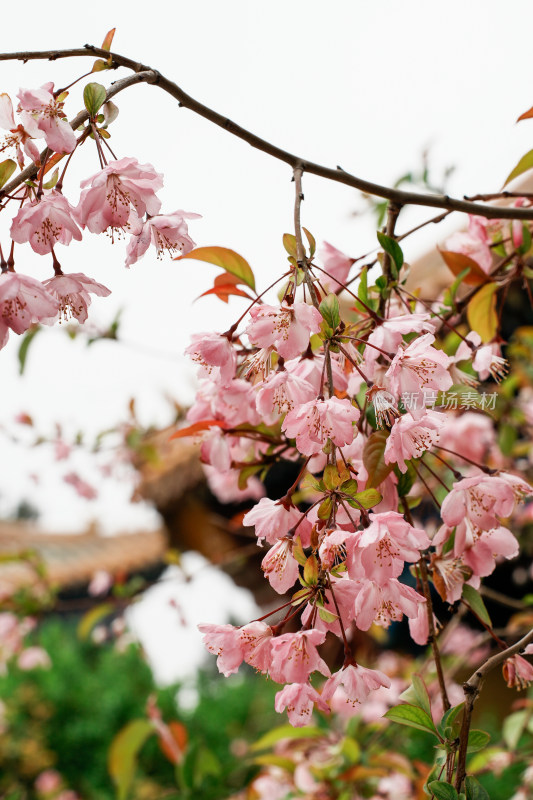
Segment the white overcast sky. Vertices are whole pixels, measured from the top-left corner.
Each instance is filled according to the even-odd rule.
[[[457,195],[496,190],[520,156],[533,146],[533,121],[514,125],[517,116],[533,104],[533,69],[531,59],[532,2],[516,0],[505,7],[494,0],[431,2],[424,0],[333,0],[327,5],[316,0],[208,0],[138,3],[96,0],[82,4],[56,0],[52,7],[31,0],[23,4],[17,21],[3,27],[2,51],[79,47],[87,42],[99,45],[108,29],[117,27],[113,49],[159,70],[193,96],[265,138],[308,159],[343,168],[369,180],[388,184],[420,163],[422,150],[429,146],[436,179],[448,164],[456,167],[448,192]],[[111,297],[93,302],[91,320],[104,326],[123,308],[121,334],[131,347],[102,342],[89,349],[54,329],[35,340],[24,378],[17,377],[16,335],[1,353],[3,426],[22,410],[31,413],[42,433],[50,434],[57,419],[71,434],[82,429],[93,434],[126,418],[128,398],[135,396],[142,423],[166,424],[170,416],[165,394],[190,403],[195,372],[182,355],[191,331],[228,328],[243,306],[237,299],[228,307],[213,298],[191,301],[211,285],[217,269],[197,262],[157,261],[152,251],[129,271],[123,267],[125,245],[88,234],[85,242],[57,248],[64,271],[83,271],[112,289]],[[133,156],[164,173],[163,210],[170,212],[180,208],[204,215],[189,227],[197,244],[234,248],[249,260],[263,288],[287,265],[280,237],[292,227],[293,186],[289,169],[183,108],[156,87],[140,85],[117,97],[120,115],[112,130],[112,145],[118,157]],[[4,442],[4,468],[0,473],[0,510],[5,512],[25,495],[41,508],[43,526],[57,530],[76,530],[95,517],[107,531],[155,524],[155,516],[127,503],[129,486],[106,482],[96,503],[78,500],[60,476],[73,467],[96,484],[98,475],[80,454],[71,465],[52,465],[50,450],[22,451]],[[303,223],[319,241],[328,240],[354,257],[374,247],[375,235],[370,216],[355,220],[352,211],[363,206],[354,190],[304,175]],[[19,87],[36,87],[49,80],[63,86],[90,66],[88,58],[68,62],[0,63],[1,88],[14,98]],[[96,154],[86,147],[64,188],[69,200],[77,202],[79,180],[99,169]],[[16,268],[43,279],[51,274],[51,265],[27,248],[19,247]],[[404,247],[409,261],[435,240],[435,229],[413,236]],[[80,108],[81,89],[73,89],[66,108],[72,115]],[[128,73],[122,70],[94,76],[104,84]],[[0,221],[0,236],[4,245],[9,221]],[[38,486],[27,480],[29,473],[41,475]],[[410,216],[398,226],[404,230],[416,217]],[[416,219],[432,216],[428,209]]]

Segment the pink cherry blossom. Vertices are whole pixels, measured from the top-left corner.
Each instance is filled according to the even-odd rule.
[[[316,648],[324,642],[326,633],[314,629],[289,633],[272,638],[271,653],[272,658],[269,670],[271,678],[279,683],[305,683],[312,672],[317,671],[326,676],[330,676],[330,671],[327,665],[320,656]]]
[[[362,575],[366,578],[381,584],[392,578],[397,578],[402,573],[405,561],[414,562],[420,558],[420,551],[429,547],[431,543],[424,530],[412,527],[399,512],[390,511],[383,513],[370,515],[371,523],[361,534],[358,540],[356,549],[353,550],[353,560],[362,567]],[[348,565],[348,571],[351,576],[352,565]]]
[[[111,291],[103,285],[81,273],[72,273],[68,274],[58,274],[42,283],[53,297],[57,298],[60,304],[59,311],[59,320],[67,321],[72,318],[76,319],[79,323],[85,322],[88,315],[88,307],[91,303],[90,293],[104,297],[109,295]]]
[[[451,604],[455,603],[461,598],[464,584],[469,581],[472,575],[472,569],[465,564],[460,556],[456,556],[453,551],[442,555],[439,548],[438,552],[432,555],[431,560],[433,582],[441,598]],[[452,534],[450,530],[446,529],[448,534]],[[435,538],[433,542],[435,545]]]
[[[23,206],[18,212],[12,223],[10,233],[12,239],[18,243],[29,242],[33,250],[42,255],[50,253],[57,242],[68,246],[73,238],[79,241],[82,239],[82,235],[74,219],[74,210],[64,196],[56,190],[50,190],[38,201],[33,201]]]
[[[245,489],[240,488],[238,484],[239,478],[239,473],[235,470],[221,473],[216,469],[204,464],[204,470],[210,490],[221,503],[231,503],[235,502],[239,503],[249,499],[256,500],[265,495],[265,489],[262,483],[254,476],[249,477]]]
[[[62,110],[63,102],[57,101],[53,94],[54,84],[50,82],[45,84],[39,89],[21,89],[17,96],[20,102],[21,118],[26,131],[34,138],[44,138],[46,143],[49,148],[59,153],[70,153],[75,148],[77,139]]]
[[[365,350],[365,364],[369,365],[380,357],[379,348],[389,353],[395,353],[403,340],[403,336],[415,332],[434,333],[438,323],[437,319],[431,317],[429,313],[420,312],[409,314],[398,314],[387,318],[373,330],[367,340],[368,344]]]
[[[228,624],[221,625],[207,624],[201,624],[197,627],[204,636],[204,644],[208,651],[218,656],[217,661],[217,666],[220,672],[226,677],[237,672],[244,658],[244,643],[240,634],[240,629]]]
[[[201,375],[209,375],[210,379],[222,386],[227,386],[235,376],[235,372],[237,360],[235,349],[227,336],[215,333],[198,333],[192,335],[192,344],[185,349],[185,354],[190,356],[194,362],[202,367]]]
[[[309,401],[316,396],[316,391],[308,381],[287,369],[283,369],[269,376],[260,387],[257,394],[256,403],[257,410],[267,424],[273,424],[279,416]]]
[[[495,444],[495,433],[492,420],[488,415],[472,412],[466,412],[458,416],[443,414],[443,424],[440,430],[439,443],[442,447],[446,448],[475,462],[486,463],[487,454]]]
[[[325,240],[319,253],[320,258],[328,275],[320,272],[320,283],[326,292],[335,292],[345,284],[352,266],[355,260],[346,255]]]
[[[516,494],[509,480],[503,479],[503,473],[497,476],[483,474],[464,479],[453,484],[453,488],[442,503],[441,514],[443,521],[450,527],[457,525],[467,517],[479,529],[488,530],[498,526],[497,517],[506,517],[510,515],[521,496]],[[521,480],[520,488],[521,492],[531,493],[531,487]]]
[[[306,303],[299,302],[292,305],[283,303],[281,308],[267,305],[254,306],[250,311],[252,322],[246,330],[252,344],[264,347],[273,346],[284,359],[291,359],[300,355],[308,347],[310,335],[318,332],[322,321],[322,317],[319,311]]]
[[[269,551],[264,558],[261,565],[265,575],[274,589],[281,594],[285,594],[294,584],[298,578],[299,573],[298,564],[292,555],[292,549],[293,545],[292,540],[286,538],[284,539],[279,539]]]
[[[515,687],[520,690],[527,688],[533,681],[533,666],[525,659],[519,655],[515,655],[510,658],[506,659],[503,666],[503,674],[509,688]]]
[[[316,399],[303,404],[289,412],[282,424],[282,429],[289,438],[295,438],[298,450],[305,455],[314,455],[321,451],[330,438],[337,447],[352,443],[355,434],[353,424],[359,420],[360,412],[348,400],[332,397],[325,400]]]
[[[368,630],[373,623],[382,627],[388,627],[391,621],[400,621],[404,614],[410,618],[418,616],[418,607],[420,603],[426,603],[425,599],[412,588],[401,583],[396,578],[391,578],[382,585],[372,581],[363,581],[355,602],[355,622],[358,628],[364,631]]]
[[[130,157],[110,162],[105,168],[81,183],[83,190],[75,213],[79,224],[94,233],[101,233],[109,228],[114,233],[128,230],[136,234],[140,232],[142,225],[139,219],[146,213],[154,215],[160,211],[161,202],[155,193],[163,187],[162,175],[156,172],[151,164],[140,165],[135,158]]]
[[[48,320],[56,315],[59,309],[59,302],[41,283],[32,277],[13,272],[6,272],[0,275],[0,340],[0,346],[4,346],[7,340],[7,328],[11,328],[14,332],[19,334],[25,331],[34,323]]]
[[[405,461],[422,456],[424,452],[432,447],[439,441],[439,433],[445,419],[444,414],[428,410],[420,419],[415,419],[408,413],[400,417],[394,424],[387,439],[384,456],[385,464],[396,463],[402,473],[406,473],[408,468]]]
[[[42,647],[32,646],[24,649],[20,654],[17,660],[18,668],[24,671],[29,671],[38,668],[42,668],[47,669],[51,667],[51,659],[47,652]]]
[[[157,258],[161,258],[166,250],[171,256],[179,252],[186,254],[194,248],[195,244],[188,234],[186,219],[199,219],[201,215],[180,210],[167,215],[157,215],[149,217],[138,233],[134,233],[129,242],[127,248],[126,266],[129,267],[145,255],[151,243],[156,248]]]
[[[90,500],[95,499],[98,495],[98,493],[94,487],[80,477],[76,472],[72,471],[63,477],[64,482],[72,486],[80,497]]]
[[[38,148],[36,147],[29,134],[21,124],[17,125],[14,118],[12,102],[8,94],[2,93],[0,96],[0,127],[10,132],[4,138],[3,144],[0,148],[0,153],[10,146],[15,148],[16,156],[20,169],[24,169],[24,156],[22,152],[22,147],[24,148],[24,152],[34,163],[39,164],[40,160],[40,156]]]
[[[452,386],[452,379],[447,369],[452,360],[442,351],[432,347],[435,337],[430,333],[417,338],[406,347],[402,347],[392,361],[385,375],[391,391],[398,396],[405,394],[414,395],[418,400],[410,410],[414,416],[423,416],[424,410],[423,389],[433,389],[439,391],[444,391]]]
[[[337,694],[336,700],[338,705],[340,695],[353,714],[358,713],[358,709],[371,692],[381,687],[390,688],[392,682],[385,674],[378,670],[368,669],[356,664],[349,664],[334,674],[326,681],[322,693],[322,699],[327,700],[332,699],[333,693]]]
[[[284,536],[301,521],[302,513],[294,506],[287,507],[279,501],[275,501],[265,497],[243,517],[243,526],[255,526],[255,532],[260,545],[266,540],[269,544],[274,545],[276,541]]]
[[[487,274],[491,271],[493,264],[493,255],[490,246],[491,241],[487,229],[490,224],[494,225],[494,221],[490,222],[486,219],[471,215],[469,215],[468,231],[459,231],[451,235],[446,241],[445,249],[449,251],[464,254],[476,261],[482,270]]]
[[[245,662],[260,672],[266,673],[270,667],[271,661],[272,630],[270,626],[261,621],[254,621],[240,628],[240,636]]]
[[[307,683],[294,683],[285,686],[284,689],[277,693],[275,699],[275,710],[280,713],[287,709],[288,717],[291,724],[295,727],[301,727],[309,724],[314,706],[325,712],[329,712],[329,708],[320,695],[314,688]]]

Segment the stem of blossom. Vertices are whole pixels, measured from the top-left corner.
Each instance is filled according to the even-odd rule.
[[[467,457],[448,448],[436,444],[434,447],[449,453],[475,466],[481,470],[488,475],[492,475],[496,474],[500,470],[487,467],[472,460]]]
[[[290,269],[279,277],[262,292],[257,296],[233,325],[223,335],[231,339],[234,333],[237,329],[240,323],[247,315],[252,307],[261,300],[264,295],[278,283],[286,277],[290,275],[292,271]]]
[[[395,225],[403,205],[390,201],[387,210],[387,216],[386,235],[394,239]],[[388,287],[392,280],[391,268],[392,264],[392,258],[388,252],[384,250],[382,265],[382,273],[386,280]],[[378,313],[383,318],[386,314],[387,301],[391,295],[382,293],[379,300]]]
[[[251,622],[260,622],[266,619],[276,613],[282,610],[288,606],[292,605],[293,601],[292,599],[282,605],[271,611],[267,613],[261,617],[254,620]],[[306,601],[312,594],[311,590],[308,595],[305,595],[300,598],[302,602]]]
[[[451,707],[446,689],[434,623],[433,612],[429,580],[425,556],[422,556],[417,564],[426,602],[426,607],[428,619],[429,639],[432,648],[437,676],[443,705],[443,710],[446,711]],[[402,496],[402,504],[407,521],[413,526],[413,519],[406,499]]]
[[[420,473],[420,471],[412,460],[411,463],[418,477],[422,482],[440,512],[441,505],[437,499],[427,483]]]
[[[446,460],[436,453],[431,453],[432,456],[440,461],[447,469],[451,471],[453,475],[456,480],[462,480],[463,476],[460,472],[450,465]]]
[[[14,257],[14,240],[12,240],[11,243],[9,256],[7,260],[7,271],[12,272],[14,272],[14,262],[15,264]]]
[[[335,391],[333,378],[331,358],[330,345],[328,340],[325,347],[325,357],[327,373],[329,398],[333,398]]]
[[[100,165],[102,169],[107,165],[107,161],[105,158],[102,147],[99,135],[95,125],[91,120],[90,126],[96,145],[100,161]]]
[[[364,373],[359,366],[346,350],[342,346],[339,342],[336,343],[339,349],[355,368],[368,386],[370,387],[372,386],[372,382]]]
[[[467,601],[462,597],[460,601],[467,609],[476,618],[479,623],[488,633],[493,640],[497,643],[500,648],[505,649],[507,646],[506,642],[502,640],[486,622],[481,618]]]
[[[36,199],[39,200],[43,194],[43,181],[45,172],[46,164],[50,150],[46,146],[42,160],[42,165],[40,168],[38,188],[36,194]]]
[[[305,460],[301,469],[296,479],[292,485],[286,493],[285,497],[279,501],[283,503],[283,499],[287,499],[289,505],[294,505],[292,502],[292,494],[294,494],[310,460],[311,456],[308,456]]]
[[[362,338],[353,336],[344,336],[344,335],[338,338],[352,340],[357,342],[362,343],[378,351],[383,355],[390,361],[392,361],[392,357],[386,351]]]
[[[446,484],[440,477],[423,459],[421,456],[420,461],[420,462],[435,478],[449,493],[450,489]]]
[[[313,264],[312,268],[318,270],[335,281],[340,284],[340,290],[335,291],[335,294],[339,293],[344,290],[354,298],[368,313],[370,317],[380,324],[383,320],[383,318],[367,305],[355,294],[349,289],[347,284],[344,284],[324,269]]]
[[[348,642],[339,607],[333,588],[329,574],[326,572],[326,578],[329,590],[330,590],[334,604],[338,617],[344,648],[345,660],[343,666],[345,667],[353,663],[353,654]]]
[[[507,659],[518,653],[533,641],[533,629],[513,645],[491,657],[480,667],[472,675],[463,685],[465,696],[465,704],[460,735],[460,744],[458,756],[455,788],[460,791],[466,772],[466,759],[468,743],[468,738],[474,705],[481,690],[483,681],[488,673]]]

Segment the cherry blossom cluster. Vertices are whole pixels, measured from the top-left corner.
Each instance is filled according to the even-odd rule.
[[[0,349],[7,343],[10,329],[20,335],[35,323],[50,325],[57,321],[72,319],[84,323],[92,295],[108,296],[109,288],[80,272],[64,274],[56,252],[57,245],[70,245],[73,241],[81,241],[84,228],[95,234],[106,233],[112,240],[129,235],[126,256],[127,268],[137,262],[153,244],[159,258],[165,251],[171,254],[186,253],[194,247],[185,221],[200,216],[179,210],[169,214],[161,214],[161,201],[157,195],[163,184],[163,176],[150,164],[141,164],[133,157],[116,159],[109,146],[107,124],[119,112],[114,104],[103,104],[102,113],[98,113],[105,97],[105,90],[97,84],[88,85],[104,91],[100,103],[86,102],[90,119],[79,135],[70,125],[63,110],[68,91],[54,91],[54,83],[46,83],[39,89],[21,89],[18,95],[17,119],[10,96],[0,94],[0,126],[8,132],[0,143],[0,152],[12,152],[17,161],[8,158],[0,164],[4,185],[17,166],[23,171],[27,161],[35,166],[36,179],[22,182],[10,193],[1,191],[2,211],[12,202],[18,209],[10,224],[10,246],[0,250]],[[94,139],[101,170],[81,182],[82,191],[77,205],[73,205],[62,192],[65,175],[77,147]],[[42,281],[15,271],[15,245],[28,244],[35,253],[52,258],[53,275]],[[63,168],[60,176],[58,167],[49,182],[44,181],[45,174],[56,164]],[[36,143],[44,139],[45,149],[40,154]],[[112,158],[107,160],[104,147],[108,149]]]
[[[276,695],[276,710],[287,710],[292,725],[308,724],[314,706],[325,712],[341,703],[355,714],[373,690],[391,685],[385,673],[360,666],[350,644],[353,630],[367,631],[407,617],[413,641],[423,645],[439,628],[428,601],[429,579],[447,604],[460,600],[466,583],[475,590],[500,560],[516,557],[519,544],[510,529],[501,524],[532,491],[528,483],[513,474],[483,465],[488,455],[497,451],[491,417],[481,413],[447,413],[426,399],[453,388],[476,387],[481,380],[503,378],[508,368],[497,343],[484,341],[476,330],[461,330],[438,304],[429,308],[402,290],[400,281],[381,303],[377,286],[355,296],[355,307],[341,311],[338,295],[346,285],[354,260],[327,244],[319,267],[311,255],[294,265],[278,305],[267,304],[259,295],[246,312],[227,332],[196,334],[186,352],[199,367],[199,389],[183,435],[198,434],[209,484],[222,501],[257,500],[244,517],[244,526],[254,527],[259,546],[269,545],[261,566],[274,591],[291,598],[276,611],[282,616],[272,625],[261,619],[239,628],[231,625],[200,625],[206,647],[217,656],[218,669],[227,676],[245,662],[285,687]],[[468,232],[446,246],[480,259],[479,269],[488,272],[489,237],[502,237],[503,224],[486,225],[472,218]],[[298,464],[299,476],[282,498],[266,498],[259,478],[279,459]],[[435,505],[443,523],[432,539],[412,518],[421,495]],[[345,659],[341,669],[333,673],[318,651],[329,633],[343,640]],[[451,328],[457,339],[444,350],[441,342]],[[406,408],[401,402],[406,393],[420,400]],[[286,625],[300,629],[283,633]],[[317,684],[314,672],[326,679]],[[513,226],[514,247],[519,233]]]

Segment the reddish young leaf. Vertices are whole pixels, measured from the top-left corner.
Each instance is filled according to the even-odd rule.
[[[522,114],[518,117],[517,122],[523,120],[533,117],[533,107],[530,108],[530,109]]]
[[[105,37],[101,47],[101,49],[109,51],[111,48],[112,43],[116,29],[117,28],[112,28],[114,29],[109,30]]]
[[[207,420],[202,420],[184,428],[180,429],[170,436],[170,440],[174,439],[187,437],[208,429],[213,426],[225,427],[225,423],[221,420],[209,419]]]
[[[465,254],[443,250],[439,250],[441,256],[452,273],[457,276],[467,268],[471,271],[464,277],[463,282],[468,285],[475,286],[488,282],[492,279],[484,272],[476,261]]]
[[[238,277],[244,283],[255,291],[255,278],[252,269],[246,260],[236,252],[230,249],[217,246],[203,247],[196,248],[186,254],[177,257],[173,260],[193,259],[213,264]]]
[[[207,295],[214,294],[221,300],[226,303],[228,303],[228,299],[231,295],[244,297],[250,300],[254,300],[251,296],[242,290],[231,284],[223,284],[218,286],[215,286],[201,294],[195,301]]]
[[[168,760],[173,764],[177,764],[181,762],[188,740],[187,730],[184,725],[176,721],[172,721],[166,726],[167,732],[167,736],[171,738],[169,742],[162,734],[158,738],[160,748]]]

